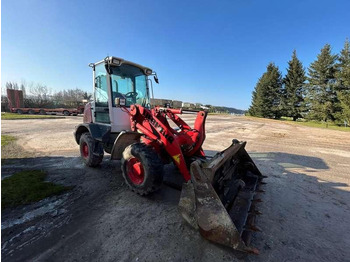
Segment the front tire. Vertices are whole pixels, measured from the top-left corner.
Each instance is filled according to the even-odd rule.
[[[163,164],[158,155],[154,150],[154,149],[142,143],[135,143],[125,148],[121,162],[122,173],[127,185],[129,186],[131,190],[141,195],[147,195],[158,190],[161,186],[163,179]]]
[[[65,111],[67,110],[63,111],[63,113],[65,116],[69,116],[70,115],[69,111]]]
[[[79,144],[80,146],[80,150],[81,156],[86,166],[92,167],[96,167],[97,166],[102,162],[104,153],[102,144],[94,139],[93,138],[90,134],[90,133],[86,132],[81,135]]]

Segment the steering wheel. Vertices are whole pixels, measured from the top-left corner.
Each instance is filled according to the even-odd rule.
[[[129,92],[124,95],[126,98],[130,98],[135,99],[137,97],[138,93],[136,92]]]

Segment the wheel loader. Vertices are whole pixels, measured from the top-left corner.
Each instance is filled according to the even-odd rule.
[[[77,126],[74,133],[75,139],[80,148],[81,157],[87,166],[96,168],[101,162],[106,151],[112,160],[121,160],[121,171],[126,183],[130,189],[141,195],[147,195],[160,189],[163,181],[163,173],[164,165],[172,163],[177,167],[183,177],[184,181],[179,202],[179,211],[186,222],[200,233],[206,239],[238,250],[257,254],[258,250],[250,245],[251,233],[259,230],[255,222],[256,215],[261,214],[256,208],[256,203],[260,201],[259,194],[264,176],[260,172],[244,148],[247,143],[233,140],[231,146],[212,157],[207,157],[202,147],[205,137],[205,121],[207,117],[207,111],[199,111],[178,109],[156,106],[152,108],[150,104],[150,95],[153,91],[151,76],[159,83],[156,73],[150,68],[116,57],[108,57],[96,63],[92,63],[94,96],[93,101],[85,105],[83,123]],[[190,127],[179,115],[186,113],[196,114],[194,126]]]

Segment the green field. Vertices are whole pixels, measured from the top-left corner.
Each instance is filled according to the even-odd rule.
[[[286,122],[289,124],[301,125],[310,127],[328,129],[342,131],[346,132],[350,132],[350,127],[340,126],[333,123],[328,123],[328,126],[327,124],[323,122],[311,121],[307,121],[303,119],[298,119],[297,121],[293,121],[292,118],[284,117],[283,117],[280,119],[275,119],[263,118],[252,116],[244,116],[248,118],[261,119],[266,119],[274,121],[281,121]]]
[[[10,113],[5,112],[7,113],[1,113],[1,119],[4,120],[9,120],[26,119],[52,119],[65,118],[62,116],[42,115],[33,114],[35,115],[28,114],[24,114]]]
[[[45,182],[46,173],[40,170],[29,170],[16,173],[9,177],[3,179],[1,183],[1,197],[2,209],[9,207],[13,207],[24,204],[27,204],[38,201],[47,197],[59,194],[68,190],[72,188],[61,185],[59,185],[49,182]]]
[[[286,121],[289,123],[301,125],[318,128],[322,128],[336,130],[348,132],[350,132],[350,127],[340,126],[337,125],[333,123],[328,123],[328,126],[326,123],[314,121],[306,121],[300,120],[294,121],[293,122],[291,118],[282,117],[280,121]]]

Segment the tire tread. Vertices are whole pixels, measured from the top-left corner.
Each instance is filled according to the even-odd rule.
[[[89,148],[89,157],[86,159],[83,158],[86,165],[90,167],[95,167],[99,165],[102,162],[104,153],[103,148],[100,142],[99,142],[94,139],[93,138],[90,133],[86,132],[82,134],[80,138],[80,147],[84,141],[88,144]]]
[[[121,162],[122,173],[128,187],[133,191],[140,195],[144,196],[159,190],[162,184],[163,178],[163,164],[157,153],[153,149],[153,148],[143,143],[135,143],[125,148]],[[132,157],[136,157],[140,155],[143,161],[142,165],[146,168],[148,173],[147,175],[145,184],[141,187],[137,187],[132,184],[128,179],[126,172],[126,165],[128,160]]]

